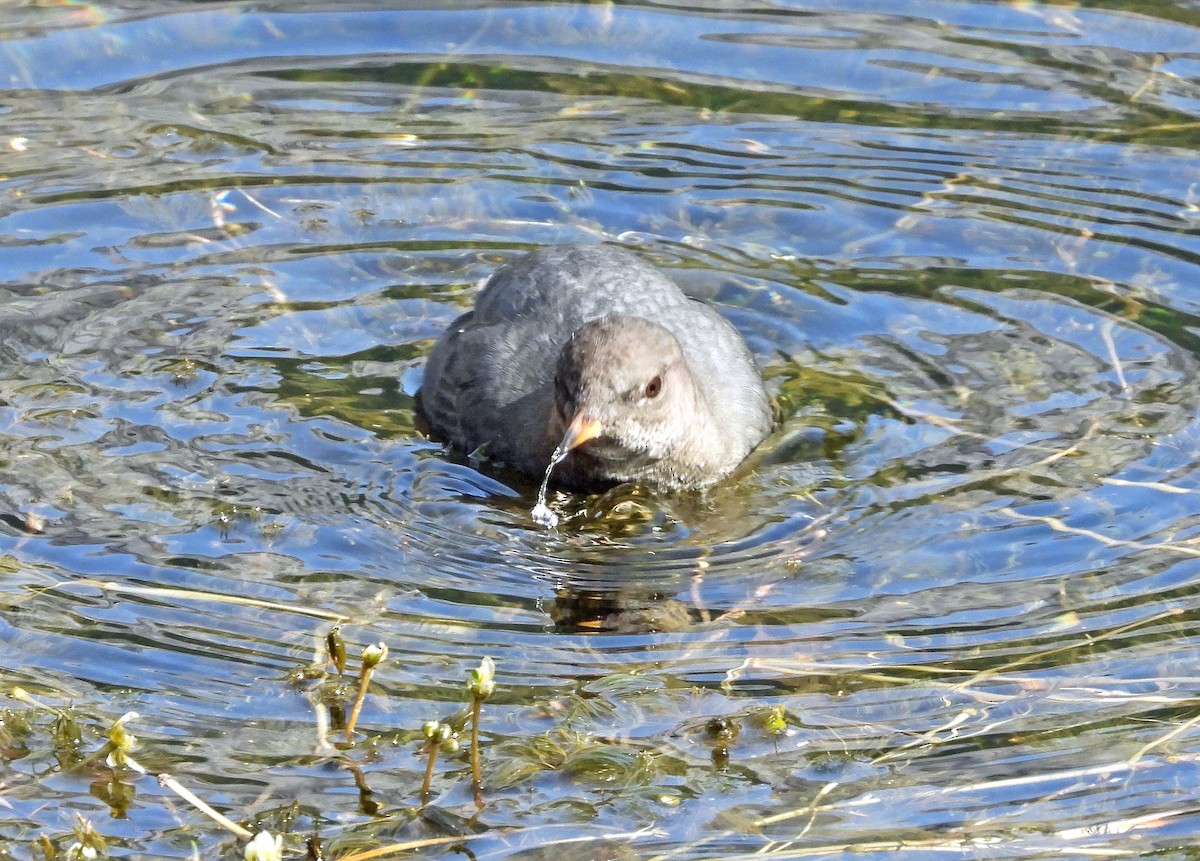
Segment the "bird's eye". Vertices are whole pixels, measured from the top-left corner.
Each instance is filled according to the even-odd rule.
[[[655,375],[646,385],[643,392],[645,398],[652,399],[658,396],[662,388],[662,381],[661,376]]]

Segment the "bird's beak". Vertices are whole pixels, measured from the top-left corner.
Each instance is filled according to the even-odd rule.
[[[574,449],[585,443],[601,436],[603,429],[601,422],[589,416],[583,412],[579,412],[566,430],[557,450],[566,452]]]

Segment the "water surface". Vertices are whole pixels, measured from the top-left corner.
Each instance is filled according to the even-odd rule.
[[[52,712],[12,700],[0,731],[0,839],[11,856],[29,859],[41,834],[66,851],[79,812],[118,857],[242,857],[237,841],[153,780],[103,764],[107,727],[133,709],[138,763],[173,775],[239,823],[285,833],[290,858],[316,833],[330,858],[391,843],[468,833],[475,858],[541,858],[569,837],[581,857],[694,858],[817,854],[1039,857],[1186,851],[1200,822],[1197,736],[1200,438],[1200,15],[1189,2],[1095,8],[976,2],[509,4],[126,3],[12,6],[0,27],[0,463],[0,680],[74,716],[82,738],[67,756]],[[780,429],[735,478],[703,496],[663,497],[624,487],[603,496],[551,495],[561,526],[546,531],[530,519],[537,483],[446,451],[418,430],[413,400],[432,339],[471,302],[479,280],[524,250],[568,240],[629,245],[723,311],[747,337],[780,408]],[[487,654],[498,664],[496,694],[483,710],[484,808],[474,806],[464,753],[439,760],[430,806],[420,811],[421,724],[462,710],[466,674]],[[323,638],[337,623],[354,665],[364,644],[387,643],[352,746],[336,754],[322,743],[329,704],[345,705],[355,684],[324,677]],[[437,844],[422,857],[459,856],[455,844]]]

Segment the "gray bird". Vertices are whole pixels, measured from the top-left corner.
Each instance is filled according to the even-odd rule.
[[[630,481],[670,490],[708,487],[731,472],[772,429],[770,402],[748,348],[734,327],[707,305],[687,297],[671,280],[627,250],[601,245],[562,245],[533,252],[495,271],[476,299],[475,309],[458,317],[438,340],[428,360],[419,405],[435,434],[466,453],[480,452],[539,479],[556,453],[563,456],[553,475],[556,483],[576,489],[594,489]]]

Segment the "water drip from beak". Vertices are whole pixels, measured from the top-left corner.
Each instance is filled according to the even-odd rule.
[[[531,512],[531,517],[536,524],[544,528],[554,528],[559,522],[558,515],[551,511],[546,502],[549,482],[553,469],[567,457],[572,450],[585,443],[600,436],[603,430],[600,421],[580,412],[567,428],[562,439],[555,449],[548,465],[538,493],[537,501]]]

